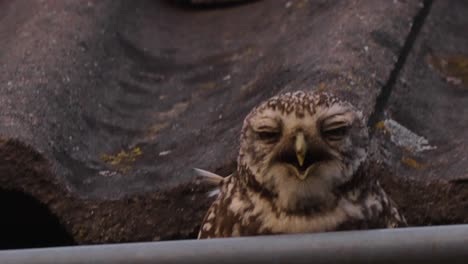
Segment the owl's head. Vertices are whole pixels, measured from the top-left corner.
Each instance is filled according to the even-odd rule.
[[[274,195],[276,204],[279,208],[290,211],[304,210],[332,202],[335,198],[334,193],[339,187],[350,181],[360,165],[367,158],[368,136],[368,131],[363,119],[362,113],[349,103],[327,93],[298,91],[293,93],[286,93],[269,99],[250,112],[244,121],[240,142],[240,150],[238,160],[238,170],[245,173],[239,173],[242,180],[248,184],[254,185]]]

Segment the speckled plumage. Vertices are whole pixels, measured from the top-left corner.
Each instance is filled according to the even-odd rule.
[[[264,102],[249,113],[244,122],[240,138],[240,147],[237,172],[232,175],[220,180],[220,192],[207,213],[200,229],[199,238],[206,238],[291,233],[319,232],[341,230],[394,227],[406,225],[405,221],[379,184],[371,171],[372,163],[367,160],[368,134],[362,114],[349,103],[327,93],[297,91],[276,96]]]

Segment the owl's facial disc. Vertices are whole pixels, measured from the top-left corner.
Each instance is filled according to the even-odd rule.
[[[297,92],[280,95],[267,100],[249,114],[244,123],[241,138],[240,150],[238,158],[239,170],[245,170],[250,173],[239,173],[245,176],[248,183],[255,182],[257,186],[270,191],[278,196],[278,207],[291,209],[330,200],[334,190],[351,179],[361,164],[367,158],[368,135],[366,126],[361,112],[347,102],[325,93],[317,93]]]
[[[312,115],[307,113],[300,117],[294,114],[284,115],[279,115],[274,111],[265,111],[252,118],[251,126],[252,140],[250,147],[256,146],[252,151],[256,153],[258,158],[256,161],[263,163],[266,167],[281,166],[285,167],[291,176],[303,181],[312,176],[320,177],[320,172],[326,164],[339,163],[343,160],[343,152],[340,148],[347,144],[352,126],[356,117],[353,111],[346,107],[331,107]]]

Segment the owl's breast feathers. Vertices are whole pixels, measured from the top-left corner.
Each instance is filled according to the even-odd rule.
[[[369,167],[363,164],[351,182],[346,184],[336,191],[337,202],[334,207],[321,210],[310,210],[306,212],[285,212],[277,208],[271,196],[265,196],[257,190],[241,183],[236,175],[226,177],[222,183],[220,194],[207,212],[199,233],[199,239],[206,238],[244,236],[291,233],[304,233],[377,228],[389,228],[406,225],[405,219],[400,215],[393,202],[386,194],[378,182],[369,173]]]

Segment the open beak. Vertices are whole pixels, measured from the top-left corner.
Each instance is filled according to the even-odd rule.
[[[299,132],[296,137],[295,144],[295,149],[296,157],[300,166],[302,167],[303,166],[307,151],[307,146],[304,135],[302,132]]]

